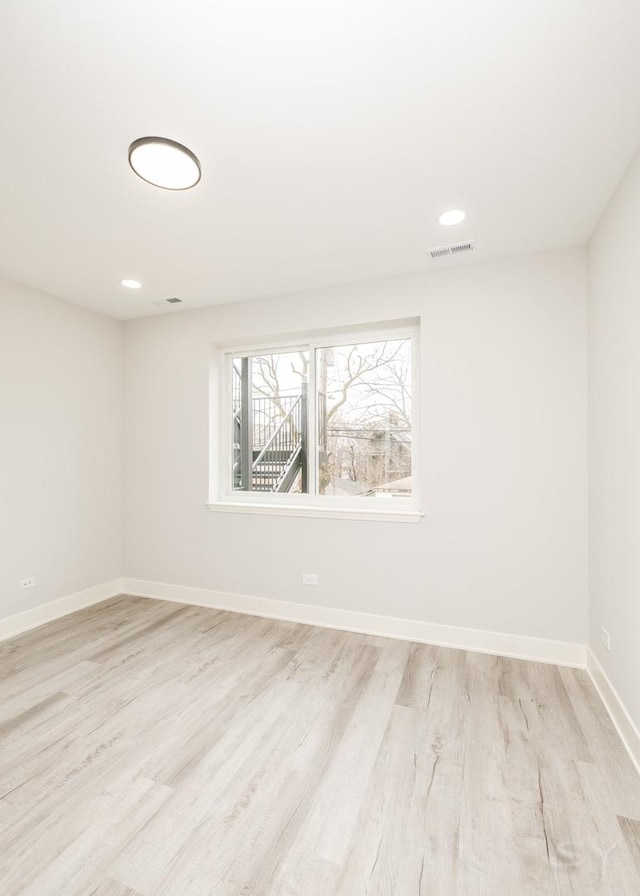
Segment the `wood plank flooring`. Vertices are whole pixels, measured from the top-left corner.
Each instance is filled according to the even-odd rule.
[[[0,895],[10,896],[430,896],[640,896],[640,782],[585,672],[122,596],[0,644]]]

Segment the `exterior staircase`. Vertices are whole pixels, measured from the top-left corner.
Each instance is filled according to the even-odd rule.
[[[234,490],[252,491],[277,493],[290,491],[300,473],[302,478],[302,490],[305,491],[307,470],[306,443],[307,413],[305,390],[296,396],[279,398],[280,412],[274,419],[273,402],[269,399],[255,397],[243,402],[239,390],[234,390],[233,483]]]

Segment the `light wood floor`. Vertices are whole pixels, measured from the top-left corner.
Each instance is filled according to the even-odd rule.
[[[0,644],[0,893],[4,896],[422,896],[541,896],[552,894],[636,896],[640,893],[640,783],[585,673],[577,671],[122,596]]]

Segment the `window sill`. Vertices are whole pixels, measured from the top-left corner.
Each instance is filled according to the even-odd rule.
[[[208,509],[213,512],[224,512],[266,515],[277,515],[303,517],[338,519],[352,519],[407,523],[418,523],[424,515],[421,511],[411,510],[389,510],[321,507],[312,505],[302,506],[272,504],[219,501],[207,504]]]

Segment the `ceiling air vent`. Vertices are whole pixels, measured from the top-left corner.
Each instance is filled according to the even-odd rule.
[[[174,305],[180,304],[184,302],[184,300],[178,297],[172,297],[168,298],[162,299],[152,301],[151,304],[158,307],[165,305],[165,304]]]
[[[468,252],[475,248],[475,242],[466,242],[447,246],[434,248],[430,250],[430,254],[433,259],[441,258]]]

